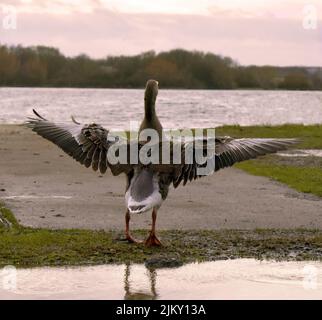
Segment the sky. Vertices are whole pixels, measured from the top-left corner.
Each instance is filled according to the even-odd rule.
[[[262,65],[293,65],[322,66],[322,0],[316,0],[149,0],[0,0],[0,44],[44,45],[56,47],[69,57],[84,53],[94,58],[101,58],[110,55],[131,55],[150,50],[158,52],[178,48],[211,52],[231,57],[240,64],[247,65],[253,64]]]

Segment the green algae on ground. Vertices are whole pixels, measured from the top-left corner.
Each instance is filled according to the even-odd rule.
[[[20,226],[15,220],[9,210],[1,207],[1,213],[6,214],[12,224],[10,229],[0,227],[0,267],[11,265],[19,267],[54,266],[87,265],[130,263],[146,263],[160,261],[165,260],[166,265],[170,259],[176,265],[196,261],[210,261],[226,259],[245,258],[284,260],[322,260],[322,231],[316,230],[275,230],[271,229],[265,230],[234,230],[200,231],[193,230],[187,231],[171,230],[158,232],[165,246],[156,248],[148,248],[140,244],[130,244],[123,240],[123,234],[117,231],[97,231],[72,229],[66,230],[34,229]],[[134,235],[143,238],[146,234],[146,230],[135,230]]]

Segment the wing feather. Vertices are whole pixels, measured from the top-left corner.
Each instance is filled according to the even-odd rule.
[[[26,125],[39,135],[55,144],[70,156],[86,167],[91,167],[95,172],[99,169],[102,174],[106,172],[108,167],[110,167],[113,174],[117,175],[123,172],[127,172],[131,170],[131,164],[113,165],[109,164],[107,160],[107,153],[110,146],[119,141],[115,136],[113,140],[109,135],[109,131],[105,129],[99,124],[81,125],[75,121],[69,124],[61,123],[56,123],[49,121],[40,115],[37,111],[33,110],[37,118],[30,118],[26,123]],[[121,140],[122,143],[128,144],[127,141]]]
[[[238,162],[253,159],[268,154],[274,153],[278,151],[284,150],[298,142],[298,139],[268,139],[254,138],[234,139],[230,137],[217,137],[215,140],[215,147],[212,155],[208,156],[208,160],[212,164],[214,169],[212,172],[231,166]],[[172,171],[173,184],[175,188],[183,181],[183,186],[189,181],[194,180],[201,176],[197,174],[197,169],[200,168],[205,167],[206,163],[199,163],[194,156],[193,159],[193,163],[184,163],[184,159],[182,156],[182,162],[181,167],[177,165],[177,169]],[[196,140],[181,145],[183,148],[182,154],[185,154],[185,150],[195,153],[196,149],[200,148],[200,144],[196,147]],[[208,147],[206,142],[204,148]]]

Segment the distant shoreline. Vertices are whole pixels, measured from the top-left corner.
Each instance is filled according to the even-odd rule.
[[[142,88],[148,79],[155,79],[159,81],[161,88],[214,90],[219,89],[257,89],[322,90],[322,67],[286,66],[261,66],[251,65],[243,66],[231,58],[209,52],[195,51],[190,51],[180,48],[158,53],[151,51],[144,52],[137,55],[125,56],[108,56],[103,59],[95,59],[83,54],[73,57],[64,56],[57,48],[42,46],[32,46],[28,47],[0,45],[0,60],[2,64],[0,68],[0,86],[56,87],[97,88]]]

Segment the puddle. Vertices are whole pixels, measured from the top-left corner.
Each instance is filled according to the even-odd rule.
[[[312,156],[317,157],[322,157],[322,150],[310,149],[306,149],[308,150],[295,150],[279,152],[277,153],[279,156],[286,157],[308,157]]]
[[[283,262],[261,261],[250,259],[238,259],[221,261],[188,264],[178,268],[149,270],[144,265],[109,265],[85,267],[17,269],[15,279],[10,284],[16,284],[16,288],[11,287],[6,290],[0,286],[0,299],[322,299],[322,262]],[[0,271],[0,283],[4,284],[5,276],[8,281],[8,272]]]

